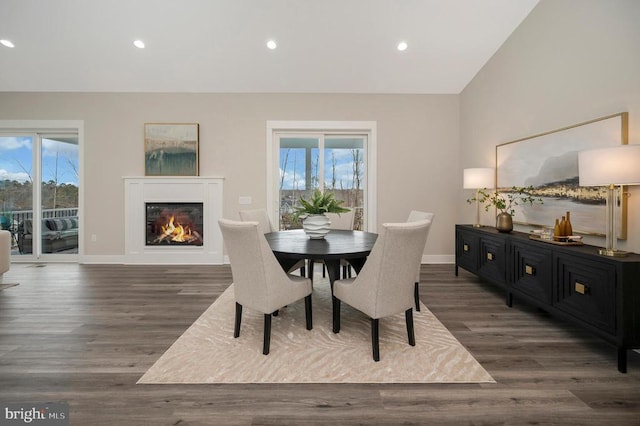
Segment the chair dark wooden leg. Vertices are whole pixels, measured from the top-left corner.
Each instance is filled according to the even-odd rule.
[[[410,309],[409,309],[405,311],[406,325],[408,337],[409,344],[412,346],[415,346],[415,335],[414,330],[413,315],[411,307]]]
[[[415,282],[414,292],[414,296],[416,311],[420,312],[420,308],[419,289],[419,282]]]
[[[307,330],[312,330],[313,326],[312,313],[312,301],[311,294],[305,297],[305,306],[306,326]]]
[[[306,277],[306,270],[305,266],[302,266],[300,269],[300,276],[305,277]]]
[[[314,263],[312,259],[309,259],[308,262],[308,269],[309,273],[308,278],[311,278],[309,279],[313,280],[314,268]]]
[[[240,305],[237,301],[236,303],[235,316],[234,337],[235,338],[239,337],[240,331],[241,322],[242,314],[242,305]]]
[[[372,317],[371,322],[372,343],[373,357],[374,361],[377,362],[380,360],[379,347],[379,319],[373,319]]]
[[[263,354],[265,355],[269,354],[270,346],[271,321],[271,314],[264,314],[264,329],[263,350]]]
[[[332,296],[333,324],[333,333],[339,333],[340,329],[340,300],[334,296]]]

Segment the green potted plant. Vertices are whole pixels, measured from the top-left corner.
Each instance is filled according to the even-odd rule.
[[[303,228],[309,237],[313,239],[321,239],[329,232],[330,222],[329,218],[324,213],[345,213],[351,210],[342,206],[344,201],[336,199],[334,193],[330,191],[322,191],[316,188],[308,200],[301,196],[298,201],[298,204],[293,208],[294,212],[294,218],[303,220]]]
[[[498,190],[487,191],[486,189],[479,189],[476,196],[467,200],[468,204],[477,201],[483,204],[486,212],[493,205],[498,211],[496,219],[496,227],[499,232],[510,232],[513,228],[513,215],[515,215],[515,206],[523,204],[527,204],[531,205],[538,204],[543,204],[542,198],[534,196],[530,193],[534,190],[534,186],[522,187],[513,186],[508,191],[498,192]]]

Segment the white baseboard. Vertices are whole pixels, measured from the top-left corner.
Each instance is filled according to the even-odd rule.
[[[455,255],[423,255],[421,263],[424,264],[455,264]]]
[[[79,262],[81,264],[124,264],[125,256],[123,255],[84,255],[80,257]]]

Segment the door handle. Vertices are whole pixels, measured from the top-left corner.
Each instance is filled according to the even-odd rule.
[[[579,294],[586,295],[590,293],[590,289],[588,285],[576,281],[575,284],[575,292]]]
[[[534,274],[535,276],[536,271],[534,267],[530,265],[525,265],[525,274],[533,276]]]

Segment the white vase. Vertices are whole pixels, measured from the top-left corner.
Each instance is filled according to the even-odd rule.
[[[328,217],[323,214],[314,214],[306,217],[303,221],[303,228],[306,234],[312,239],[321,239],[325,237],[329,232],[331,223]]]

